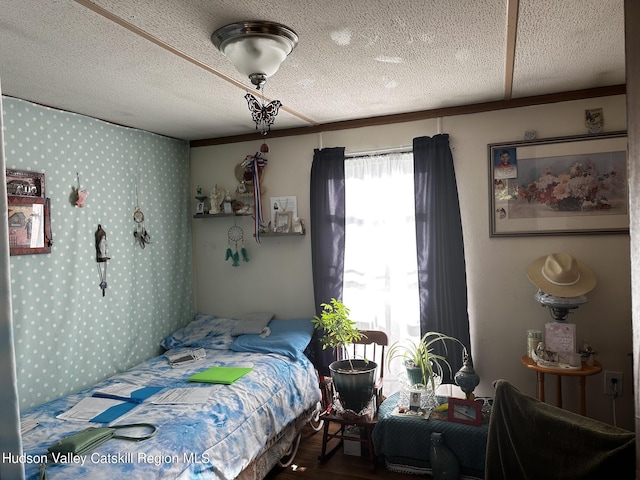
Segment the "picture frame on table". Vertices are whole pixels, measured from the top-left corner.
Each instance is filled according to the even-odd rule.
[[[482,421],[482,403],[477,401],[450,397],[448,400],[448,421],[464,424],[476,426],[480,425]]]
[[[535,140],[488,144],[489,179],[489,205],[490,237],[512,236],[559,235],[629,233],[629,218],[627,176],[627,132],[614,132],[603,134],[560,137]]]

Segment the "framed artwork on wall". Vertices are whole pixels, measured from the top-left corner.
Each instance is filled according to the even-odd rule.
[[[606,134],[565,137],[495,144],[488,144],[489,169],[490,237],[513,236],[628,233],[629,227],[626,131]]]
[[[8,197],[8,216],[10,255],[46,254],[51,252],[52,239],[50,221],[50,208],[49,199],[30,199],[26,197]]]
[[[6,180],[7,194],[9,198],[14,197],[45,198],[45,175],[42,173],[22,170],[6,169]]]
[[[52,238],[50,220],[50,201],[45,195],[45,177],[43,173],[29,171],[6,169],[6,179],[8,211],[8,220],[10,255],[45,254],[51,252]]]

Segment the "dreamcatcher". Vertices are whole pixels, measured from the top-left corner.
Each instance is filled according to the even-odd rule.
[[[144,215],[139,206],[137,205],[133,214],[133,219],[135,223],[135,229],[133,235],[136,240],[143,249],[145,248],[146,244],[150,244],[150,236],[145,227],[144,222]],[[138,199],[137,186],[136,189],[136,203],[139,205]]]
[[[226,251],[226,256],[225,260],[231,259],[233,268],[239,266],[240,255],[241,255],[243,261],[248,262],[249,260],[248,255],[243,243],[244,235],[243,229],[235,224],[228,230],[228,247]],[[232,241],[234,244],[235,252],[232,251]],[[240,254],[238,253],[238,246],[240,243]]]
[[[261,124],[262,126],[261,131],[262,135],[266,135],[270,131],[270,127],[274,122],[282,103],[278,100],[271,101],[267,104],[261,103],[256,97],[249,93],[247,93],[244,98],[247,100],[249,109],[251,113],[253,121],[256,123],[256,131]]]
[[[150,236],[146,229],[144,225],[144,215],[139,206],[137,206],[134,212],[133,217],[135,224],[134,237],[142,248],[144,249],[146,245],[150,243]]]

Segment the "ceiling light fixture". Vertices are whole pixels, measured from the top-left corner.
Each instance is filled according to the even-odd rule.
[[[282,24],[266,21],[243,21],[224,26],[214,32],[211,39],[215,47],[229,59],[240,73],[249,78],[257,90],[263,90],[267,79],[277,72],[281,64],[298,43],[298,36],[292,29]],[[275,100],[265,105],[248,92],[245,96],[257,129],[261,124],[262,135],[266,135],[270,129],[281,105],[281,101]]]
[[[298,36],[292,29],[281,24],[265,21],[244,21],[223,26],[212,34],[212,42],[217,49],[229,58],[239,72],[248,77],[259,91],[268,78],[276,73],[284,59],[288,56],[298,43]]]

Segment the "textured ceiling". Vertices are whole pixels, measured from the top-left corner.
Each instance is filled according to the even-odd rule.
[[[614,85],[625,84],[623,0],[338,0],[309,2],[289,0],[46,0],[0,0],[0,76],[3,94],[177,138],[192,140],[249,134],[256,131],[243,96],[254,88],[211,43],[211,32],[224,25],[243,20],[268,20],[286,24],[298,33],[300,42],[266,86],[266,99],[279,99],[283,104],[273,130],[488,102]]]

